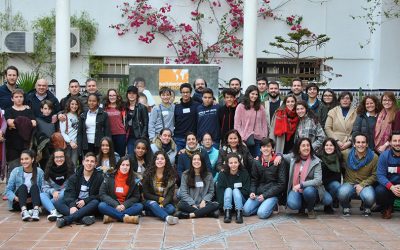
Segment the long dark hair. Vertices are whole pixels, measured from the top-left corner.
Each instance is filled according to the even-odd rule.
[[[33,150],[29,149],[26,149],[21,152],[20,156],[22,156],[22,154],[27,154],[32,160],[33,158],[32,169],[32,176],[31,181],[33,184],[37,184],[37,171],[38,165],[36,161],[36,154]]]
[[[118,172],[123,161],[129,160],[130,169],[129,167],[128,177],[126,181],[127,186],[128,185],[131,185],[132,181],[137,175],[133,168],[133,162],[131,158],[127,155],[122,157],[121,157],[118,162],[116,167],[115,172],[116,173]]]
[[[150,163],[152,159],[152,153],[149,142],[147,139],[141,138],[135,141],[134,147],[134,151],[139,143],[140,143],[144,144],[146,148],[146,152],[144,156],[144,161],[146,166],[148,166]],[[137,157],[135,152],[133,152],[132,157],[133,161],[136,161],[137,163]]]
[[[104,103],[105,105],[105,110],[111,104],[109,100],[109,94],[112,90],[113,91],[116,93],[117,100],[116,98],[116,109],[121,110],[119,111],[123,110],[123,101],[121,96],[116,89],[112,88],[110,89],[108,89]]]
[[[327,142],[331,142],[333,145],[335,149],[333,154],[335,154],[339,160],[340,166],[342,166],[343,168],[344,163],[344,159],[340,149],[335,139],[328,137],[323,142],[321,147],[318,152],[318,155],[327,155],[324,148],[327,143]]]
[[[226,158],[226,162],[223,168],[225,173],[228,174],[230,173],[229,163],[229,159],[232,158],[237,158],[238,162],[239,162],[239,166],[238,171],[240,171],[244,168],[241,162],[241,158],[240,158],[239,154],[235,153],[228,153]]]
[[[297,98],[292,94],[291,94],[287,96],[283,99],[282,105],[277,109],[284,110],[286,109],[286,102],[288,98],[293,98],[295,101],[295,107],[297,103]],[[294,110],[295,112],[295,108],[294,106]]]
[[[333,90],[329,88],[324,90],[323,90],[321,98],[322,103],[329,108],[327,109],[329,110],[337,106],[338,105],[338,101],[337,96],[334,91],[335,90]],[[324,102],[323,97],[326,92],[327,92],[331,93],[333,98],[332,97],[332,102],[329,104]]]
[[[310,158],[313,159],[315,154],[314,149],[313,149],[311,140],[308,138],[303,137],[302,139],[301,137],[297,143],[296,142],[293,148],[293,152],[294,158],[296,163],[300,162],[302,160],[300,152],[300,146],[303,141],[307,141],[309,143],[310,147]]]
[[[256,91],[257,91],[258,96],[253,106],[254,110],[258,111],[260,109],[261,103],[259,91],[256,85],[251,85],[246,89],[245,94],[243,97],[243,105],[244,105],[246,110],[250,110],[251,108],[250,102],[251,104],[250,98],[249,96],[251,92]]]
[[[54,151],[47,162],[44,173],[44,178],[47,182],[50,178],[50,175],[51,169],[55,164],[54,159],[55,161],[55,153],[58,152],[63,152],[64,156],[64,162],[62,166],[66,166],[67,170],[67,178],[74,174],[74,166],[70,158],[68,157],[67,156],[64,150],[60,148],[58,148],[54,150]]]
[[[165,164],[163,174],[163,186],[165,187],[167,186],[169,181],[171,180],[175,180],[176,174],[175,168],[171,165],[168,155],[165,152],[161,151],[157,151],[154,155],[151,162],[149,167],[145,169],[145,171],[143,177],[143,182],[147,182],[152,183],[156,173],[156,168],[157,168],[155,163],[158,155],[163,155],[165,159]]]
[[[317,116],[314,111],[310,109],[308,105],[304,100],[299,100],[301,101],[297,101],[295,105],[295,111],[297,107],[298,106],[302,106],[306,109],[306,113],[305,115],[314,121],[315,124],[319,123],[319,120]]]
[[[243,141],[240,134],[236,129],[231,129],[233,130],[229,130],[225,135],[225,146],[229,146],[228,139],[229,135],[233,134],[237,135],[238,139],[238,148],[239,148],[243,145]]]
[[[72,96],[67,100],[65,107],[65,114],[69,113],[70,111],[71,113],[70,104],[73,102],[71,101],[76,101],[78,106],[77,113],[78,117],[82,112],[82,104],[80,100],[79,101],[78,97]]]
[[[206,166],[205,160],[201,153],[199,152],[195,152],[190,159],[191,161],[191,163],[188,174],[187,184],[190,188],[194,188],[195,186],[195,171],[192,163],[194,156],[198,155],[200,157],[201,165],[200,172],[200,176],[204,184],[204,179],[205,179],[208,173],[208,170]]]
[[[104,156],[104,155],[101,149],[101,145],[103,141],[107,141],[109,146],[109,151],[108,155],[110,168],[115,168],[116,166],[116,161],[114,148],[113,143],[111,138],[106,136],[107,137],[103,137],[100,141],[100,148],[99,153],[97,157],[97,161],[99,165],[100,165]]]

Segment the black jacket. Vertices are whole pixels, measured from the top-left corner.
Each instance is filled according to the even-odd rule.
[[[149,120],[147,108],[143,105],[139,103],[137,103],[135,107],[135,110],[132,111],[127,108],[125,112],[126,112],[125,124],[127,132],[127,134],[128,132],[130,137],[139,138],[144,137],[148,137],[148,126]]]
[[[76,206],[76,202],[78,199],[80,192],[82,183],[83,173],[83,166],[77,169],[76,173],[69,178],[67,186],[64,193],[64,200],[67,205],[71,208]],[[101,185],[103,181],[103,176],[102,172],[95,169],[92,175],[89,180],[90,185],[89,190],[89,197],[83,200],[87,205],[91,201],[95,199],[99,199],[99,190]]]
[[[113,173],[114,174],[110,174],[105,177],[103,182],[101,185],[99,193],[100,197],[100,200],[104,202],[113,207],[117,207],[120,203],[117,199],[117,197],[115,193],[115,174]],[[129,190],[125,200],[122,204],[127,208],[131,207],[134,204],[140,202],[140,189],[138,184],[135,179],[134,177],[132,181],[129,185]]]
[[[32,110],[35,116],[35,117],[39,117],[42,115],[40,105],[41,107],[41,102],[36,96],[36,90],[31,90],[26,96],[25,102]],[[46,94],[48,94],[47,95],[44,100],[48,100],[52,102],[53,106],[53,108],[52,115],[58,113],[60,110],[60,104],[57,98],[48,90]]]
[[[67,102],[72,95],[70,94],[67,95],[67,96],[61,99],[60,104],[60,111],[63,112],[64,112],[66,104],[67,104]],[[80,102],[82,109],[83,107],[84,97],[78,93],[79,94],[74,97],[77,97]],[[87,100],[86,101],[87,103]]]
[[[283,162],[276,167],[272,162],[269,166],[263,167],[261,161],[257,161],[253,166],[251,177],[250,193],[254,193],[257,195],[263,195],[264,199],[279,196],[284,191],[286,184],[286,172],[285,167]]]
[[[367,140],[369,148],[373,150],[375,149],[374,135],[375,127],[377,119],[377,117],[369,116],[369,117],[365,114],[360,115],[359,113],[353,125],[352,134],[353,139],[355,138],[353,137],[359,133],[362,133],[366,135],[368,140]]]
[[[96,118],[96,122],[95,139],[94,143],[96,147],[100,147],[100,140],[105,136],[106,136],[110,137],[111,135],[109,124],[108,116],[107,114],[103,109],[99,108],[98,111]],[[83,151],[88,149],[88,142],[86,130],[86,124],[85,124],[87,116],[88,111],[85,111],[80,115],[79,120],[78,133],[77,137],[78,147],[78,152],[82,153]]]
[[[219,124],[221,125],[220,136],[223,143],[227,143],[225,141],[225,136],[228,131],[234,129],[234,120],[236,108],[238,106],[232,107],[227,107],[225,104],[224,106],[220,106],[218,114],[219,118]]]
[[[250,176],[253,166],[255,160],[254,159],[248,149],[245,145],[241,145],[237,151],[236,153],[239,154],[240,158],[241,158],[241,162],[244,168],[248,172],[249,176]],[[217,159],[216,168],[219,173],[220,172],[226,162],[227,156],[230,150],[227,146],[222,146],[219,150],[218,161]]]

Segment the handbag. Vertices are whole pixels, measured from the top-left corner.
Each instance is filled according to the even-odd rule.
[[[51,143],[52,144],[54,149],[65,149],[67,148],[67,144],[64,139],[61,132],[55,132],[51,135],[50,139]],[[66,115],[66,126],[65,133],[68,133],[68,118]]]
[[[250,135],[245,142],[248,147],[250,147],[255,146],[255,142],[254,133]],[[253,132],[254,132],[256,124],[257,114],[258,111],[256,111],[256,115],[254,124],[253,128]]]

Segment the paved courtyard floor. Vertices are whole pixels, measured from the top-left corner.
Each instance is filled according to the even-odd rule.
[[[222,219],[206,218],[194,220],[180,220],[178,225],[170,226],[154,218],[148,217],[142,217],[139,225],[126,224],[120,223],[104,224],[99,220],[92,226],[73,225],[60,229],[50,222],[42,215],[40,222],[22,222],[19,213],[8,212],[6,202],[0,201],[0,249],[7,249],[244,249],[333,249],[337,250],[354,249],[400,249],[400,213],[395,214],[391,220],[383,220],[377,212],[368,218],[361,217],[357,204],[353,209],[353,215],[349,217],[342,217],[338,212],[334,215],[325,215],[319,212],[316,220],[311,220],[305,217],[283,212],[266,220],[261,220],[256,217],[245,218],[245,224],[224,224]]]

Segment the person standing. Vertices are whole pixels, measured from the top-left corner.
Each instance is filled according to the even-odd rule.
[[[162,87],[159,91],[159,95],[161,99],[161,103],[157,106],[152,109],[149,121],[148,132],[150,141],[153,141],[163,128],[168,128],[173,134],[174,128],[174,113],[175,105],[170,103],[171,94],[172,90],[166,87]]]
[[[224,99],[224,105],[220,106],[218,114],[219,118],[219,122],[221,126],[221,132],[220,130],[221,140],[222,145],[226,143],[224,140],[227,132],[233,129],[234,129],[235,113],[238,104],[235,98],[236,92],[235,90],[229,88],[222,90],[222,94]]]
[[[52,117],[54,115],[53,119],[53,123],[55,123],[57,119],[55,115],[56,114],[60,111],[60,104],[58,100],[54,95],[54,94],[49,91],[48,86],[48,81],[44,79],[38,79],[35,85],[35,89],[29,92],[26,97],[25,103],[31,108],[33,113],[35,116],[37,118],[42,116],[41,111],[41,105],[42,101],[47,100],[51,101],[52,105],[53,103],[53,108],[51,113]]]
[[[213,92],[210,88],[203,89],[203,103],[197,107],[197,132],[196,136],[200,141],[205,133],[211,133],[213,140],[213,144],[215,148],[219,148],[220,142],[220,126],[218,116],[219,104],[214,104],[213,97]]]
[[[263,105],[268,98],[268,82],[266,78],[264,77],[258,77],[257,80],[257,87],[259,91],[260,100]]]
[[[4,72],[5,79],[5,83],[1,86],[0,87],[0,109],[5,110],[12,107],[13,106],[12,95],[13,89],[14,91],[17,87],[18,89],[17,81],[18,79],[19,73],[18,69],[14,66],[8,66]]]

